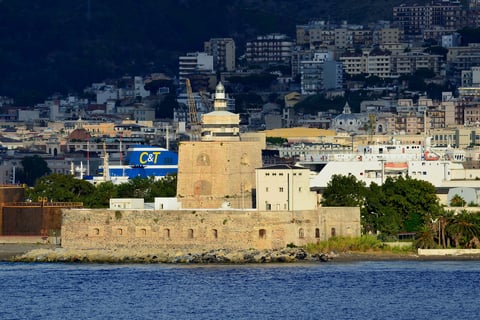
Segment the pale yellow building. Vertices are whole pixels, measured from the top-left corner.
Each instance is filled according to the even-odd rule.
[[[256,169],[256,183],[257,187],[256,192],[256,206],[258,210],[290,211],[295,210],[311,210],[317,208],[317,200],[316,193],[310,191],[310,171],[308,168],[282,164]]]

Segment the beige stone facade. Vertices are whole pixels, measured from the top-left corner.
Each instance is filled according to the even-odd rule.
[[[253,208],[252,194],[255,188],[255,168],[262,167],[261,150],[264,145],[264,141],[220,141],[200,142],[190,141],[181,143],[179,147],[178,177],[177,188],[177,198],[183,208],[219,208],[229,203],[232,208]]]
[[[62,247],[68,249],[157,248],[155,249],[204,251],[216,249],[274,249],[285,248],[289,243],[299,246],[327,239],[333,235],[340,236],[360,236],[360,208],[340,207],[323,207],[313,210],[276,212],[272,211],[242,210],[175,210],[171,211],[151,210],[63,209]]]

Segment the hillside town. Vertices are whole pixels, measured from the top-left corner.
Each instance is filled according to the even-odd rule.
[[[326,144],[352,148],[372,142],[385,143],[393,138],[404,143],[425,144],[420,135],[429,135],[431,145],[470,149],[465,159],[472,168],[478,165],[479,157],[475,148],[479,143],[476,129],[480,124],[478,97],[480,93],[480,43],[471,42],[464,30],[477,27],[480,4],[472,0],[466,9],[459,1],[444,0],[422,5],[393,7],[392,21],[378,21],[363,25],[317,20],[297,25],[294,38],[281,34],[258,35],[242,48],[236,47],[234,38],[212,38],[204,42],[204,47],[178,57],[178,75],[158,73],[122,77],[93,83],[78,95],[53,95],[42,103],[31,106],[15,106],[12,98],[0,97],[2,130],[0,134],[1,154],[0,183],[21,183],[16,174],[24,157],[38,154],[44,159],[53,173],[70,174],[81,177],[106,176],[104,168],[108,165],[125,165],[128,150],[139,145],[157,146],[176,152],[179,141],[192,140],[203,115],[213,110],[213,91],[220,81],[228,93],[226,110],[240,114],[240,132],[265,131],[267,137],[283,137],[292,146],[299,143]],[[299,159],[275,159],[265,156],[264,163],[294,161]],[[340,108],[327,105],[328,101],[342,101]],[[325,129],[321,131],[304,131],[305,128]],[[274,129],[291,129],[287,134]],[[278,146],[268,145],[267,149],[278,150]],[[323,97],[317,103],[313,97]],[[293,153],[283,152],[289,158]]]

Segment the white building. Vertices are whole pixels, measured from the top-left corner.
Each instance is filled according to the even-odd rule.
[[[111,198],[110,201],[110,209],[144,209],[144,199],[142,198]]]
[[[96,90],[96,103],[99,104],[103,104],[107,102],[109,100],[118,100],[119,98],[119,93],[118,89],[111,85],[106,85]]]
[[[256,169],[256,183],[257,189],[256,206],[258,210],[288,211],[301,210],[311,210],[318,207],[316,193],[310,191],[310,171],[308,168],[289,165],[275,165]]]
[[[134,96],[144,98],[150,96],[150,92],[147,90],[145,90],[145,83],[143,77],[137,76],[135,76],[134,79]]]
[[[18,121],[29,121],[38,120],[40,117],[40,111],[38,110],[18,110]]]
[[[179,56],[179,80],[184,81],[188,76],[192,74],[205,73],[214,73],[214,67],[213,56],[208,54],[204,52],[196,52],[192,53],[189,53],[185,56]]]

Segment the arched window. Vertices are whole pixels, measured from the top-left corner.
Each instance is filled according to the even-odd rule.
[[[301,228],[299,230],[299,238],[302,239],[304,238],[304,230],[305,229]]]
[[[210,182],[205,180],[199,180],[194,183],[194,194],[197,195],[210,195],[212,191],[211,192],[212,187]]]
[[[146,232],[147,232],[145,228],[141,228],[143,229],[140,229],[140,236],[144,237],[145,235],[146,237]]]
[[[331,235],[332,237],[336,236],[336,231],[335,227],[332,227],[331,230]]]
[[[320,238],[320,230],[321,229],[317,228],[315,230],[315,238]]]
[[[193,229],[188,229],[188,238],[191,239],[194,237],[194,233]]]
[[[209,166],[210,164],[210,158],[206,153],[202,153],[197,157],[197,161],[196,162],[198,166]]]
[[[214,239],[217,239],[218,237],[218,230],[216,229],[212,229],[212,234]]]
[[[170,239],[170,229],[166,228],[168,229],[164,229],[164,236],[166,239]]]
[[[117,235],[122,235],[123,233],[123,229],[119,228],[117,230]]]
[[[262,239],[266,239],[266,229],[260,229],[259,232],[259,238]]]
[[[99,235],[100,234],[100,230],[98,228],[94,228],[93,230],[93,234],[95,235]]]

